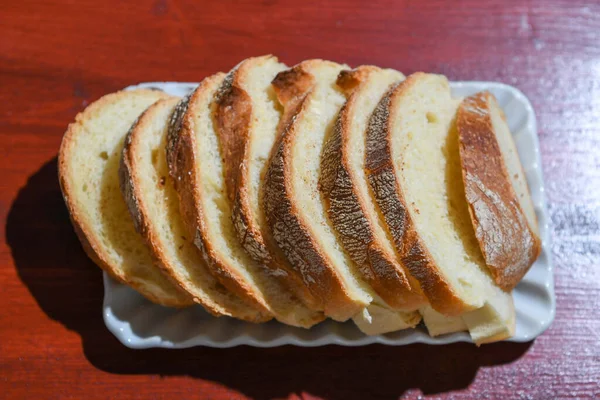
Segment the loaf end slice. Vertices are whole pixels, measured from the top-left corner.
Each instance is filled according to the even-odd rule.
[[[381,101],[371,119],[367,143],[367,171],[379,206],[392,233],[396,245],[402,254],[402,260],[414,277],[418,279],[434,310],[447,316],[461,316],[475,342],[482,343],[491,335],[497,340],[514,332],[514,307],[512,297],[495,284],[487,269],[473,230],[464,191],[455,118],[460,101],[451,98],[449,84],[445,77],[431,74],[415,73],[391,90]]]
[[[214,316],[229,316],[252,322],[260,320],[260,314],[229,292],[213,277],[185,228],[179,209],[178,197],[169,174],[166,159],[166,143],[169,118],[180,99],[176,97],[158,100],[140,116],[130,129],[123,149],[119,173],[121,190],[126,201],[136,229],[145,240],[157,265],[168,275],[198,303]]]
[[[59,154],[59,179],[63,196],[76,232],[88,256],[99,266],[117,280],[132,287],[153,302],[167,306],[183,307],[193,304],[191,297],[169,280],[153,262],[152,258],[141,236],[137,234],[125,202],[120,192],[118,170],[124,139],[130,127],[142,112],[155,102],[169,96],[159,91],[142,89],[131,91],[123,91],[107,95],[93,103],[77,116],[74,122],[69,125],[62,142]]]
[[[505,290],[512,290],[527,272],[541,251],[541,244],[536,217],[523,170],[509,129],[504,115],[491,92],[481,92],[464,99],[459,108],[457,118],[459,145],[466,196],[475,233],[487,264],[496,283]]]

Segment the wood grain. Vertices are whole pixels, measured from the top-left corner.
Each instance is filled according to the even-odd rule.
[[[203,2],[158,0],[153,2],[25,0],[0,2],[0,171],[0,217],[5,225],[0,243],[0,398],[249,398],[417,398],[422,395],[456,398],[600,398],[600,93],[600,4],[596,1],[541,0],[473,1],[305,1],[296,3],[272,1]],[[245,347],[223,350],[199,348],[178,351],[156,350],[136,351],[125,348],[105,329],[101,314],[102,288],[100,271],[84,255],[69,224],[56,179],[56,155],[64,129],[77,112],[102,95],[136,82],[161,80],[196,81],[219,70],[226,71],[244,57],[273,52],[289,65],[310,57],[324,57],[355,66],[364,63],[396,68],[406,73],[420,70],[442,72],[451,79],[502,81],[519,87],[532,101],[538,117],[544,171],[553,229],[557,314],[551,329],[529,344],[500,343],[477,348],[469,345],[342,348],[338,347],[257,349]]]

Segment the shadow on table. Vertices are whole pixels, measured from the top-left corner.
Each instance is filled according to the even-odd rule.
[[[81,335],[85,356],[97,369],[116,374],[133,374],[184,375],[216,382],[255,398],[280,398],[295,394],[307,394],[334,399],[394,398],[411,389],[420,389],[425,395],[463,389],[470,385],[480,367],[510,363],[523,355],[532,344],[500,343],[479,347],[464,343],[441,346],[414,345],[398,347],[375,345],[353,348],[334,346],[315,348],[300,348],[289,346],[270,349],[251,348],[244,346],[231,349],[196,348],[181,350],[131,350],[120,344],[104,326],[101,313],[103,292],[101,272],[85,255],[71,226],[61,195],[57,178],[57,161],[55,157],[30,177],[12,205],[7,219],[6,236],[19,276],[46,315]]]

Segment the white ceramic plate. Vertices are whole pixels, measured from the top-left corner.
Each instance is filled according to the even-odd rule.
[[[358,346],[376,343],[391,345],[401,345],[419,342],[433,344],[442,344],[462,341],[472,342],[467,332],[457,333],[431,338],[423,327],[376,336],[366,336],[357,329],[352,322],[340,323],[328,320],[308,330],[290,327],[274,322],[263,324],[251,324],[225,317],[219,318],[212,317],[199,306],[179,310],[162,307],[149,302],[133,290],[114,281],[104,273],[105,294],[103,308],[104,321],[109,330],[125,345],[132,348],[148,348],[152,347],[183,348],[195,346],[230,347],[244,344],[259,347],[271,347],[289,344],[301,346],[319,346],[331,344]],[[527,342],[541,334],[551,323],[555,314],[555,303],[549,233],[549,222],[545,199],[535,115],[530,103],[521,91],[505,84],[486,82],[454,82],[452,86],[453,96],[466,96],[482,90],[490,90],[497,98],[507,116],[528,181],[540,226],[542,241],[542,251],[540,257],[514,291],[514,297],[517,314],[517,333],[508,341]],[[183,96],[195,87],[195,83],[151,82],[126,88],[149,87],[160,89],[174,95]]]

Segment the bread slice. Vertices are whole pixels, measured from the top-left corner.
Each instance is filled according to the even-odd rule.
[[[185,229],[179,210],[178,198],[172,180],[169,176],[166,158],[166,143],[169,118],[180,99],[176,97],[171,97],[156,102],[145,111],[132,126],[125,141],[119,173],[121,190],[126,201],[136,229],[143,237],[157,265],[187,292],[194,300],[215,316],[229,316],[252,322],[257,320],[260,314],[224,288],[210,273],[198,250]]]
[[[221,150],[226,149],[219,141],[214,120],[217,104],[214,100],[224,82],[225,74],[219,73],[203,80],[195,91],[178,105],[170,123],[167,148],[167,159],[171,176],[175,179],[175,184],[180,200],[180,208],[189,233],[202,253],[213,273],[225,287],[261,313],[265,320],[274,315],[279,321],[296,326],[309,327],[322,319],[315,317],[315,313],[302,306],[274,277],[267,274],[263,267],[254,261],[244,249],[238,240],[232,220],[232,206],[227,196],[223,160],[227,158],[222,155]]]
[[[463,169],[463,179],[471,217],[476,236],[488,267],[497,285],[506,290],[512,290],[524,276],[540,253],[541,245],[535,212],[519,157],[504,115],[492,93],[482,92],[464,99],[459,108],[457,116],[457,123],[461,161]]]
[[[324,147],[321,166],[320,186],[329,217],[346,251],[362,272],[362,276],[385,302],[395,309],[407,311],[414,311],[427,303],[417,281],[406,272],[395,251],[390,234],[376,207],[372,191],[364,173],[366,128],[370,117],[378,102],[392,84],[405,79],[401,73],[372,66],[363,66],[352,70],[342,71],[338,77],[337,84],[347,95],[347,99],[338,116],[331,136]]]
[[[136,233],[134,225],[119,189],[118,169],[124,139],[132,123],[145,109],[156,101],[168,97],[163,92],[150,90],[121,91],[107,95],[88,106],[69,126],[63,138],[59,154],[59,179],[64,199],[76,232],[86,252],[91,259],[114,278],[132,287],[153,302],[168,306],[184,307],[193,303],[191,297],[175,285],[155,266],[142,238]]]
[[[366,128],[374,108],[391,85],[405,79],[401,73],[372,66],[365,66],[347,71],[342,71],[338,77],[337,83],[347,95],[347,101],[339,113],[333,133],[325,146],[322,157],[320,185],[329,216],[345,249],[362,271],[365,279],[390,306],[398,310],[413,311],[418,309],[431,336],[469,330],[461,317],[448,317],[436,312],[427,304],[418,282],[404,269],[385,223],[377,207],[373,193],[364,173]],[[370,324],[362,323],[356,316],[354,320],[363,331],[367,330],[378,333],[391,331],[403,322],[397,321],[409,315],[390,315],[385,309],[378,313],[379,307],[371,306],[369,310]]]
[[[338,112],[345,101],[345,97],[335,82],[339,73],[345,66],[322,60],[309,60],[279,74],[273,82],[279,100],[284,108],[284,116],[280,128],[280,134],[272,152],[264,184],[263,207],[272,235],[294,269],[292,272],[298,275],[318,301],[318,306],[329,317],[341,321],[354,317],[356,324],[367,334],[377,334],[382,327],[385,331],[401,329],[416,325],[421,317],[410,312],[412,318],[397,317],[398,313],[385,304],[362,279],[360,272],[340,245],[328,218],[319,189],[320,162],[324,143],[328,140]],[[398,327],[390,327],[389,322],[395,319],[402,323]],[[372,316],[367,308],[371,305],[377,307]]]
[[[301,280],[294,274],[288,272],[291,268],[272,239],[261,205],[262,191],[262,182],[268,159],[277,135],[277,127],[283,113],[276,98],[271,82],[276,74],[288,68],[278,61],[276,57],[268,55],[244,60],[228,74],[219,92],[215,117],[217,130],[225,159],[224,163],[225,179],[232,208],[232,217],[237,235],[243,247],[255,261],[263,265],[303,302],[308,308],[314,308],[315,300]],[[320,318],[324,318],[321,312]]]
[[[418,281],[434,310],[448,316],[462,316],[474,340],[478,343],[510,336],[514,331],[515,317],[512,296],[496,286],[488,272],[472,228],[464,191],[458,146],[458,139],[454,120],[459,101],[451,98],[449,84],[445,77],[431,74],[415,73],[393,88],[381,99],[370,120],[367,135],[366,172],[380,209],[389,227],[404,264]]]
[[[331,126],[345,100],[344,95],[335,84],[337,76],[344,66],[323,60],[307,60],[277,75],[273,83],[287,119],[281,126],[282,130],[273,150],[265,179],[263,205],[268,225],[277,244],[294,268],[293,272],[300,277],[318,302],[318,308],[331,318],[341,321],[347,320],[360,312],[371,303],[372,297],[357,278],[351,268],[351,262],[340,246],[334,233],[329,225],[318,188],[322,147],[331,131]]]

